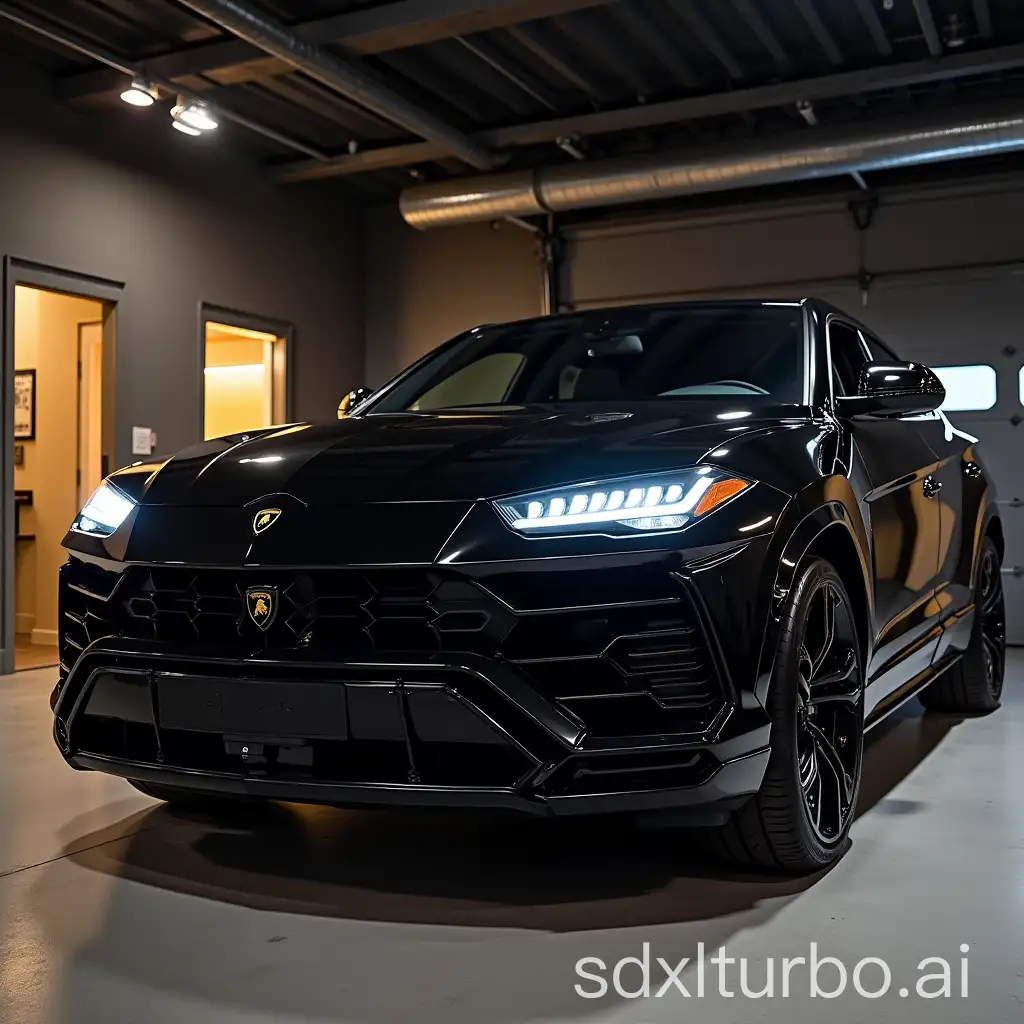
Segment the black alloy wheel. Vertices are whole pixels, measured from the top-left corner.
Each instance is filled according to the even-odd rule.
[[[983,548],[979,577],[978,611],[981,621],[980,627],[984,657],[984,671],[990,694],[996,703],[1001,699],[1005,669],[1006,628],[1005,606],[999,556],[993,544]]]
[[[790,590],[783,612],[766,705],[772,721],[769,762],[759,792],[713,835],[718,853],[743,866],[806,873],[826,868],[843,852],[856,808],[860,784],[863,751],[864,695],[863,661],[853,607],[843,581],[836,569],[822,558],[812,558],[803,563]]]
[[[801,793],[811,826],[822,844],[834,843],[842,837],[854,809],[853,805],[862,754],[860,736],[863,726],[862,686],[853,620],[845,594],[840,592],[834,581],[824,576],[808,598],[809,608],[798,653],[797,748]]]

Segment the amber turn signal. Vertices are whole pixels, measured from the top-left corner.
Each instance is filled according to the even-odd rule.
[[[746,481],[735,478],[729,478],[717,481],[711,485],[702,497],[695,510],[694,515],[701,516],[740,492],[749,485]]]

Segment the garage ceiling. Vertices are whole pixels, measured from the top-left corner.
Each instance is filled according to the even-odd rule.
[[[738,139],[767,138],[897,114],[1024,96],[1024,5],[1018,0],[622,0],[610,4],[587,0],[247,0],[248,5],[343,59],[356,70],[500,155],[507,169],[531,168]],[[439,142],[421,139],[224,30],[174,0],[14,0],[0,3],[0,14],[23,14],[56,36],[93,46],[146,73],[193,91],[276,137],[253,133],[253,142],[272,175],[288,183],[334,176],[355,191],[388,197],[410,183],[477,173]],[[48,70],[57,95],[68,103],[101,110],[117,103],[126,76],[27,27],[0,18],[0,48],[14,49]]]

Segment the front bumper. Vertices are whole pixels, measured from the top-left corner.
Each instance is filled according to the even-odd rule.
[[[374,656],[355,662],[324,663],[312,657],[231,659],[200,650],[186,654],[152,643],[110,639],[93,643],[56,694],[54,738],[70,765],[200,791],[347,806],[427,806],[507,808],[542,815],[648,811],[737,803],[758,790],[767,762],[767,726],[721,736],[717,742],[667,742],[666,737],[590,739],[579,720],[543,699],[511,668],[475,655],[398,660]],[[293,727],[279,697],[287,687],[314,687],[343,694],[336,721],[307,722]],[[258,712],[261,721],[225,729],[218,695],[241,679],[251,688],[269,684],[274,695]],[[200,686],[209,698],[203,707],[177,698]]]
[[[55,740],[71,766],[197,790],[347,806],[452,806],[509,808],[540,815],[675,810],[686,818],[715,820],[758,790],[768,761],[769,718],[752,691],[759,641],[751,580],[759,577],[765,550],[751,543],[732,552],[701,551],[699,563],[671,551],[536,560],[524,572],[522,562],[405,569],[171,568],[141,565],[98,566],[74,556],[61,573],[61,680],[53,695]],[[244,596],[250,583],[273,588],[281,607],[273,627],[263,634],[245,624]]]

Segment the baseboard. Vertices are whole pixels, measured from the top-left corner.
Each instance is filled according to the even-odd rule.
[[[58,633],[56,630],[33,628],[31,631],[31,642],[33,645],[54,646],[58,645]]]
[[[15,630],[16,634],[31,634],[34,628],[35,618],[35,614],[24,612],[15,614]]]

